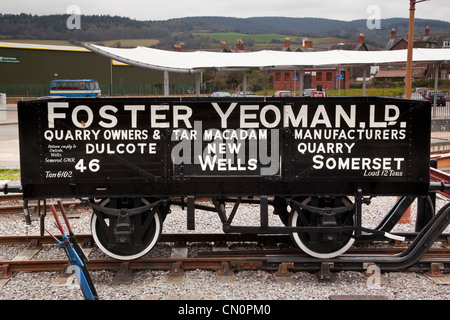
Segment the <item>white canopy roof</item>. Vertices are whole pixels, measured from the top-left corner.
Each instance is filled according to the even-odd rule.
[[[338,50],[315,52],[293,52],[275,51],[239,52],[231,53],[200,51],[190,52],[179,52],[162,50],[144,47],[138,47],[130,49],[105,47],[91,44],[85,44],[86,48],[92,51],[118,61],[135,66],[171,72],[194,73],[210,70],[249,70],[253,69],[272,70],[283,70],[316,67],[353,65],[376,65],[394,63],[406,63],[407,57],[407,50],[380,51],[356,51]],[[414,49],[413,56],[413,61],[430,63],[444,61],[450,61],[450,49]]]

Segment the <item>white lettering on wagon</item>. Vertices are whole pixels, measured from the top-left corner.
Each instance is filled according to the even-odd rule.
[[[81,173],[93,167],[98,172],[104,160],[98,156],[116,155],[123,156],[130,155],[147,156],[170,153],[173,165],[183,174],[198,175],[225,175],[229,174],[254,175],[281,175],[283,163],[315,171],[353,171],[364,177],[384,176],[402,177],[408,161],[401,152],[382,151],[378,154],[385,142],[400,143],[407,147],[408,132],[406,117],[402,117],[399,106],[392,104],[367,105],[354,103],[345,105],[307,104],[288,104],[265,102],[242,103],[238,102],[211,102],[203,106],[202,111],[207,111],[207,116],[196,110],[196,103],[184,102],[134,104],[109,101],[103,105],[87,104],[71,105],[67,102],[47,102],[47,127],[42,134],[48,145],[44,163],[51,165],[76,164],[75,169]],[[71,150],[77,148],[83,151],[85,158],[76,158]],[[366,154],[365,149],[369,144],[373,154]],[[47,178],[66,176],[47,174]]]
[[[385,128],[396,125],[401,112],[396,105],[385,105],[383,109],[370,104],[369,118],[364,121],[357,122],[357,109],[355,104],[346,109],[339,104],[334,107],[333,114],[330,114],[330,109],[322,105],[313,106],[309,105],[301,105],[298,111],[294,111],[293,106],[288,104],[280,108],[271,104],[262,106],[241,104],[238,111],[239,121],[239,128],[245,129],[256,128],[266,128],[270,129],[279,127],[310,128],[322,127],[327,128],[339,128],[345,126],[349,128]],[[118,107],[111,105],[105,105],[100,107],[95,115],[93,108],[85,105],[78,105],[70,111],[68,102],[48,102],[48,128],[53,129],[57,121],[69,118],[74,126],[81,129],[87,129],[96,123],[103,128],[115,128],[121,119],[127,119],[128,123],[121,123],[122,126],[128,126],[133,129],[137,127],[138,122],[142,116],[149,117],[147,124],[150,128],[180,128],[182,124],[186,128],[192,128],[191,119],[194,113],[191,107],[184,105],[178,105],[174,104],[171,111],[169,105],[125,105],[121,108],[128,113],[129,117],[117,118]],[[234,102],[223,109],[218,103],[212,102],[211,104],[220,119],[220,129],[227,129],[229,120],[238,103]],[[383,114],[383,119],[378,120],[379,108]],[[406,122],[401,122],[399,127],[406,128]],[[97,118],[97,123],[93,122]]]

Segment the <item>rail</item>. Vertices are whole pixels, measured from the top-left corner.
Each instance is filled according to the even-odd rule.
[[[235,250],[223,252],[215,252],[201,253],[194,257],[158,258],[142,258],[126,262],[114,259],[90,259],[86,264],[90,271],[108,270],[112,271],[127,270],[172,270],[176,268],[182,271],[199,269],[206,270],[221,270],[225,268],[231,270],[256,270],[277,271],[282,264],[288,264],[291,271],[320,271],[324,263],[331,265],[334,271],[348,270],[359,271],[365,271],[370,263],[374,263],[380,266],[383,271],[405,270],[418,271],[431,271],[434,264],[440,264],[440,271],[450,272],[450,248],[432,248],[418,260],[406,267],[393,268],[387,265],[405,249],[393,248],[353,248],[344,255],[340,257],[325,261],[309,257],[297,249],[271,250]],[[69,264],[67,260],[52,259],[54,260],[8,260],[0,261],[0,278],[10,278],[15,272],[26,271],[36,272],[57,271],[64,273]]]

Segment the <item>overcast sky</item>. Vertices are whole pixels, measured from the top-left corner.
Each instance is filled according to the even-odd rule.
[[[367,19],[374,16],[382,18],[409,17],[409,0],[346,0],[320,1],[310,0],[306,1],[300,0],[228,0],[224,1],[204,0],[167,0],[163,1],[141,0],[61,0],[57,1],[51,0],[2,0],[0,12],[13,14],[26,13],[41,15],[50,14],[65,14],[70,6],[77,6],[84,15],[115,15],[127,17],[139,20],[163,20],[174,18],[192,16],[216,16],[239,17],[272,16],[301,17],[314,17],[346,20]],[[427,18],[450,21],[450,0],[430,0],[416,5],[416,18]]]

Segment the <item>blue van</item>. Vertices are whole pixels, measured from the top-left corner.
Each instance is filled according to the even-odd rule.
[[[83,80],[54,80],[50,82],[50,96],[78,97],[101,97],[101,91],[97,80],[87,79]]]

